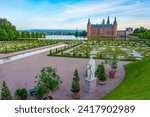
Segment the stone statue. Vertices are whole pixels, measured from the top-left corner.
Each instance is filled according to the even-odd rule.
[[[92,57],[91,55],[90,58],[90,59],[87,66],[87,79],[91,80],[94,79],[95,79],[95,61]]]

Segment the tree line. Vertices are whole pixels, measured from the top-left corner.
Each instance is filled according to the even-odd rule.
[[[145,29],[147,28],[139,27],[141,28],[136,28],[133,33],[133,36],[137,36],[138,38],[145,39],[150,39],[150,29]]]
[[[46,34],[41,33],[37,32],[19,32],[19,37],[17,38],[29,38],[27,39],[32,38],[46,38]]]
[[[83,32],[76,31],[74,35],[76,36],[74,37],[86,37],[87,36],[87,32],[85,31],[81,31]]]
[[[0,41],[5,41],[16,40],[20,38],[45,38],[46,35],[43,33],[37,33],[31,32],[33,33],[27,32],[21,32],[17,31],[15,26],[5,18],[0,18]]]

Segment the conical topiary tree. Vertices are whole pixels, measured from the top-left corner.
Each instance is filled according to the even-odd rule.
[[[11,100],[12,98],[11,93],[5,81],[3,81],[1,93],[1,100]]]
[[[99,65],[98,66],[97,74],[99,81],[105,81],[106,79],[105,68],[103,63]]]
[[[80,90],[80,79],[77,68],[74,72],[73,78],[71,91],[75,93],[79,92]]]

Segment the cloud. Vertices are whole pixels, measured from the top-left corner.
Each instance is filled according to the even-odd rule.
[[[43,0],[44,1],[38,0],[38,2],[35,0],[11,0],[13,1],[6,0],[4,1],[0,0],[1,1],[0,10],[0,15],[1,17],[5,17],[18,27],[18,29],[27,28],[27,29],[32,28],[48,28],[59,29],[57,28],[63,29],[68,28],[72,29],[76,29],[78,27],[81,29],[86,29],[87,19],[89,16],[91,19],[92,23],[100,23],[103,18],[107,18],[108,14],[110,17],[112,22],[115,16],[117,16],[117,17],[120,30],[121,29],[125,28],[129,25],[136,27],[137,25],[137,27],[141,25],[145,26],[150,27],[150,25],[147,25],[148,22],[150,18],[149,11],[150,13],[150,9],[149,7],[150,1],[146,0],[145,1],[137,0],[116,0],[112,2],[111,0],[80,0],[80,2],[70,0],[69,2],[64,1],[66,2],[57,1]]]
[[[76,18],[83,18],[92,17],[98,14],[102,14],[107,13],[110,11],[111,11],[115,9],[114,7],[119,5],[120,4],[124,1],[126,0],[122,0],[120,3],[120,1],[116,1],[112,3],[108,2],[104,3],[106,2],[90,2],[81,4],[75,5],[64,4],[65,8],[64,12],[57,15],[59,16],[57,17],[62,16],[66,16],[64,17],[60,17],[64,20],[70,20]]]

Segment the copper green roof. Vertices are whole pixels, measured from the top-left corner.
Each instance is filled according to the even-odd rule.
[[[112,24],[92,24],[93,28],[111,28],[112,26]]]

